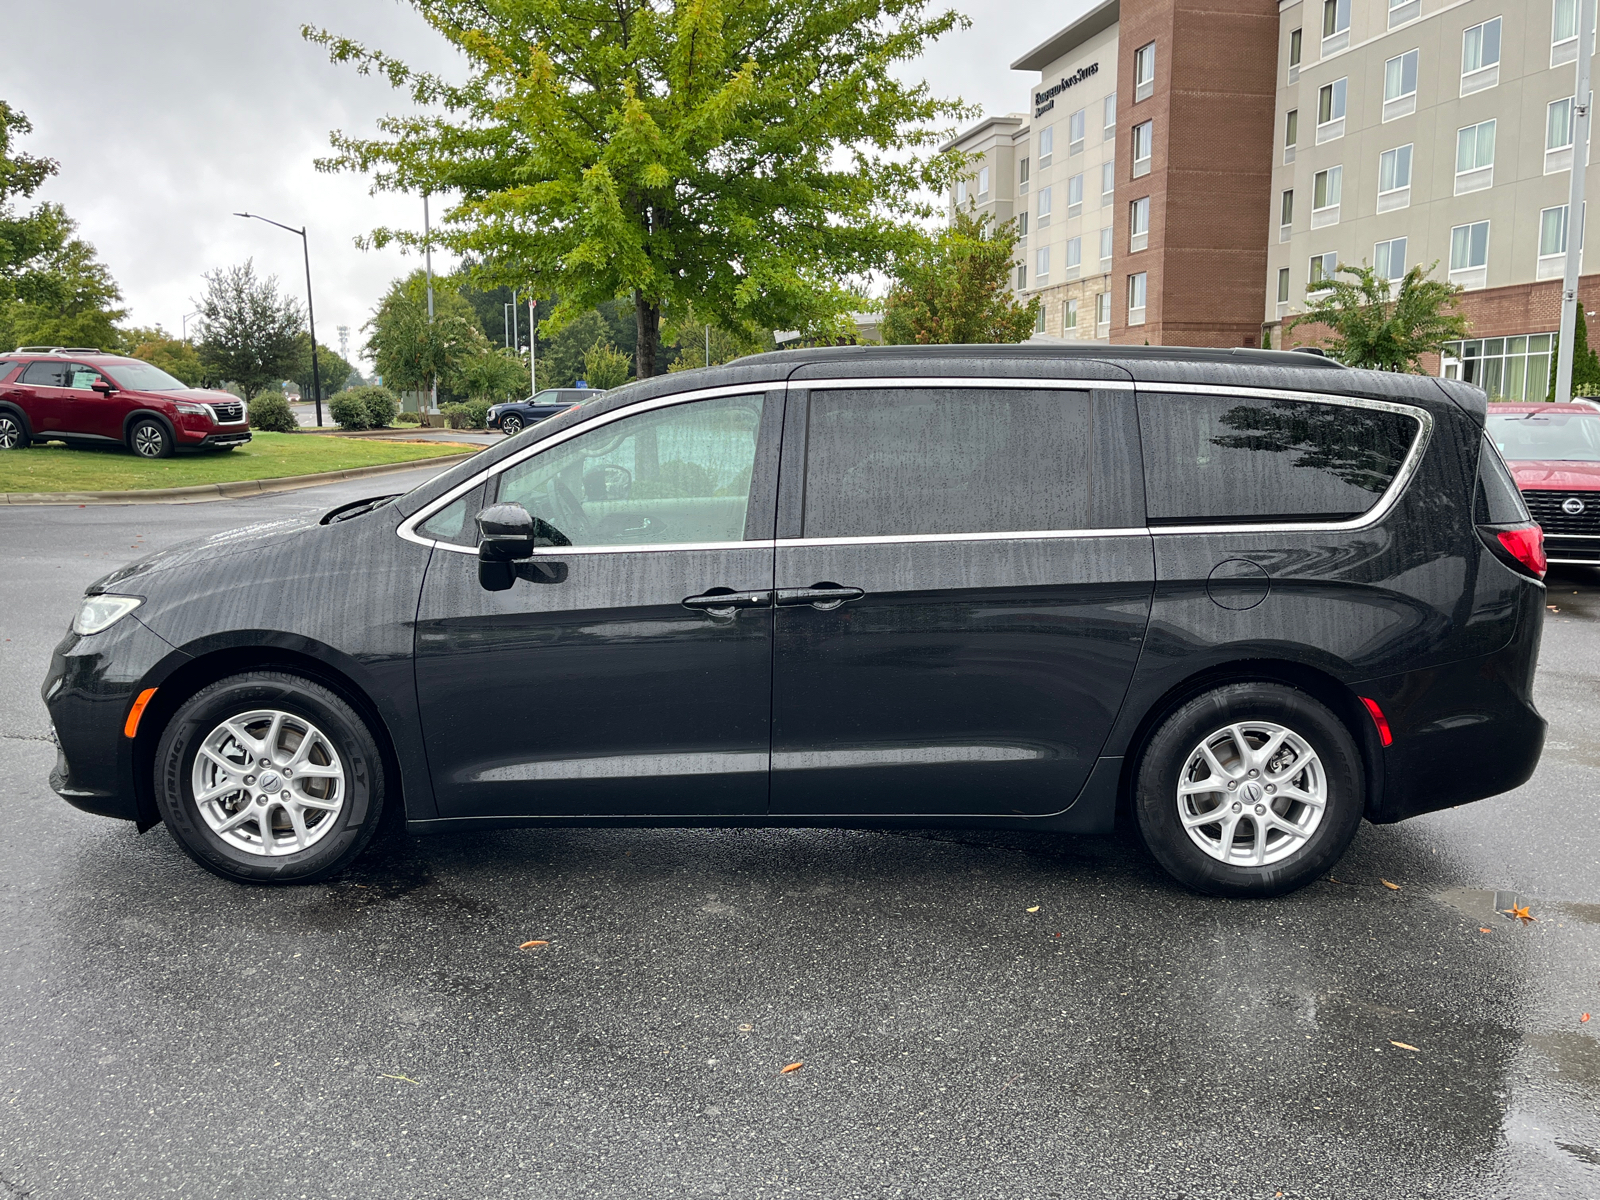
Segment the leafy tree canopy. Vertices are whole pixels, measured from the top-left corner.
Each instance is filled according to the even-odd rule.
[[[363,329],[369,333],[366,350],[385,386],[397,391],[429,391],[436,381],[445,394],[467,394],[467,387],[458,374],[466,363],[489,346],[472,305],[459,293],[459,281],[447,276],[434,278],[434,317],[429,320],[425,272],[420,270],[394,282]]]
[[[324,398],[342,389],[354,376],[359,383],[359,371],[326,343],[318,343],[317,348],[317,365]],[[309,400],[313,397],[313,377],[310,336],[307,331],[296,333],[294,359],[285,377],[294,380],[299,385],[301,396]]]
[[[1026,340],[1034,331],[1041,300],[1037,297],[1026,304],[1018,303],[1009,286],[1017,238],[1016,227],[1010,222],[991,228],[991,218],[957,210],[950,225],[926,244],[900,257],[894,265],[892,286],[883,306],[882,335],[886,344],[937,343],[1012,343]]]
[[[941,138],[931,122],[969,113],[899,75],[938,36],[967,22],[954,10],[928,15],[928,0],[637,0],[410,0],[422,17],[463,53],[469,77],[457,84],[327,31],[302,30],[337,61],[380,74],[425,111],[383,120],[376,139],[334,134],[335,154],[318,165],[373,173],[376,189],[459,195],[435,238],[478,263],[485,283],[513,283],[560,296],[555,326],[620,295],[633,300],[637,374],[646,378],[667,368],[658,352],[661,310],[697,305],[725,329],[810,328],[857,304],[844,281],[886,266],[922,237],[914,221],[934,214],[926,192],[942,190],[959,166],[958,155],[922,155]],[[380,228],[371,240],[420,242],[417,234]]]
[[[206,291],[196,305],[200,312],[196,350],[210,380],[237,383],[246,398],[253,397],[272,383],[289,377],[296,361],[297,339],[304,319],[296,298],[280,293],[276,277],[258,278],[251,259],[241,265],[205,273]]]
[[[1302,325],[1320,325],[1330,331],[1317,343],[1333,357],[1352,367],[1423,374],[1422,355],[1440,353],[1447,342],[1466,337],[1469,324],[1457,307],[1461,287],[1430,278],[1437,261],[1426,268],[1417,264],[1402,278],[1397,291],[1371,267],[1339,265],[1333,277],[1307,286],[1312,299],[1305,312],[1285,321],[1286,332]]]
[[[201,387],[206,381],[205,371],[198,354],[189,343],[173,337],[159,326],[149,328],[137,328],[124,331],[123,341],[129,355],[151,363],[172,375],[191,387]]]

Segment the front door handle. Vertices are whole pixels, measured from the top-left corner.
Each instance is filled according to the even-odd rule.
[[[740,609],[767,607],[772,603],[772,593],[768,591],[737,592],[724,590],[714,590],[706,593],[685,598],[681,602],[684,607],[720,617],[731,617]]]
[[[780,607],[793,607],[808,604],[819,611],[828,611],[838,608],[844,603],[862,598],[865,594],[862,589],[829,583],[820,583],[810,588],[779,589],[777,593],[776,604]]]

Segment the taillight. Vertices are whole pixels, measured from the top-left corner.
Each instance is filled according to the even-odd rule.
[[[1535,523],[1507,530],[1497,531],[1497,539],[1503,548],[1534,577],[1541,579],[1546,575],[1548,565],[1543,543],[1542,528]]]

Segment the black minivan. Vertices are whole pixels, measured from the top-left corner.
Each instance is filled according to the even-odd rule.
[[[773,353],[630,385],[528,429],[404,494],[347,505],[314,519],[267,522],[146,557],[92,585],[42,689],[62,748],[51,784],[78,808],[168,829],[201,865],[233,880],[288,883],[322,878],[351,862],[395,805],[413,832],[538,824],[936,826],[1107,832],[1126,822],[1172,875],[1201,892],[1276,895],[1314,880],[1341,856],[1362,818],[1387,823],[1516,788],[1536,767],[1545,727],[1530,698],[1545,601],[1540,536],[1484,429],[1485,394],[1453,380],[1359,371],[1299,353],[1161,347],[838,347]],[[516,719],[539,696],[539,721]]]

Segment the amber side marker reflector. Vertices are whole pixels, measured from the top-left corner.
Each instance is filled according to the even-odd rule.
[[[139,693],[130,710],[124,726],[125,737],[132,739],[136,737],[138,727],[144,711],[156,692],[157,688],[148,688]]]
[[[1392,744],[1393,738],[1390,726],[1377,701],[1361,696],[1361,701],[1371,716],[1379,734],[1382,745],[1386,748]]]

